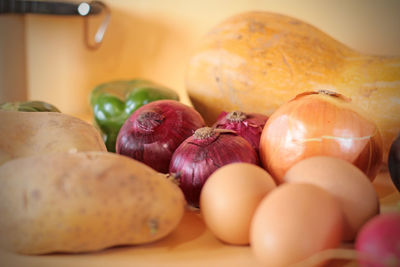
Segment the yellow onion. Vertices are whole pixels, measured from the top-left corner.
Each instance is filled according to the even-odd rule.
[[[382,140],[378,129],[374,123],[366,118],[362,117],[352,105],[351,100],[338,93],[325,90],[315,92],[306,92],[298,95],[293,99],[276,110],[269,118],[262,132],[260,143],[260,158],[263,165],[278,182],[282,183],[284,174],[292,165],[305,158],[320,155],[336,157],[343,159],[355,165],[367,175],[372,182],[378,172],[383,155]]]

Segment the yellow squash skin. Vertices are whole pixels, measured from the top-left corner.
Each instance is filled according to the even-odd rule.
[[[400,130],[400,57],[376,56],[365,55],[351,49],[314,27],[295,18],[267,12],[248,12],[231,17],[210,31],[204,38],[190,59],[186,74],[186,88],[193,105],[202,115],[208,124],[213,124],[221,111],[240,110],[244,112],[255,112],[270,115],[281,105],[293,98],[298,94],[307,91],[326,89],[340,93],[350,98],[359,112],[373,120],[381,131],[384,143],[384,150],[387,152],[391,143]]]

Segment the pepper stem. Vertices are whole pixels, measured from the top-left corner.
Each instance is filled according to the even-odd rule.
[[[246,119],[247,117],[248,116],[244,113],[240,111],[235,111],[228,113],[226,116],[226,117],[229,121],[236,122],[240,122]]]
[[[141,127],[146,130],[152,130],[158,127],[163,122],[164,118],[164,116],[156,112],[152,111],[142,112],[138,117],[138,122]]]

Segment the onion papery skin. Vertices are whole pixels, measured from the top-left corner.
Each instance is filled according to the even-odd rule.
[[[233,130],[239,135],[246,139],[253,147],[258,154],[259,150],[259,146],[261,134],[264,126],[268,119],[268,116],[261,114],[257,113],[253,113],[247,114],[243,112],[237,111],[231,112],[227,112],[223,111],[218,117],[216,122],[214,123],[213,127],[221,129],[226,129]],[[232,118],[233,115],[236,118]]]
[[[159,172],[168,173],[170,160],[174,151],[183,141],[194,133],[196,129],[204,127],[205,123],[201,115],[193,108],[173,100],[159,100],[144,105],[134,112],[123,125],[118,135],[116,146],[116,153],[125,155],[142,162]]]
[[[199,208],[199,199],[202,187],[210,175],[219,168],[227,164],[237,162],[244,162],[258,165],[259,161],[257,153],[247,140],[232,131],[228,130],[209,128],[214,130],[214,134],[204,139],[197,139],[195,134],[187,139],[177,148],[172,157],[169,170],[170,174],[175,176],[182,190],[189,205]]]
[[[300,160],[310,157],[319,155],[337,157],[348,161],[356,166],[366,174],[372,182],[379,170],[383,155],[382,140],[378,129],[374,123],[363,117],[353,107],[350,100],[339,94],[327,91],[319,91],[317,92],[306,92],[299,95],[287,103],[283,105],[270,116],[262,132],[260,143],[260,157],[262,164],[276,180],[278,184],[283,182],[283,176],[288,169]]]

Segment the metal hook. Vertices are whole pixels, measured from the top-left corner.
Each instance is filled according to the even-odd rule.
[[[111,18],[111,10],[103,2],[99,1],[91,1],[90,3],[84,2],[80,3],[78,7],[78,13],[82,16],[84,16],[84,36],[85,44],[88,49],[94,50],[99,48],[101,44],[108,26]],[[99,7],[104,13],[104,18],[98,28],[95,34],[94,38],[92,43],[89,31],[89,18],[88,14],[90,14],[90,9]]]
[[[24,14],[28,13],[39,14],[64,15],[77,15],[85,17],[84,20],[84,36],[85,44],[88,48],[93,50],[98,48],[102,42],[110,20],[111,14],[111,10],[104,3],[100,1],[82,2],[78,4],[73,2],[68,2],[36,0],[0,0],[0,15],[7,13]],[[90,41],[89,30],[89,17],[92,15],[97,15],[104,12],[104,18],[97,30],[94,38],[94,42]]]

